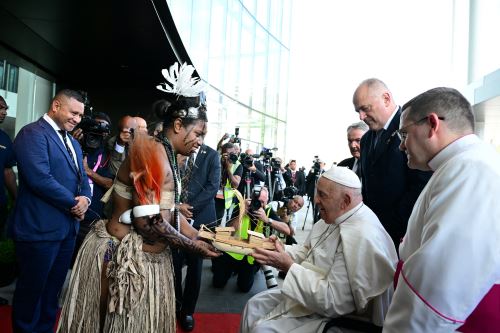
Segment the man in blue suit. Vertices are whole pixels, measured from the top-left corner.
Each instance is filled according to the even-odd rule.
[[[203,144],[199,149],[197,155],[193,154],[188,158],[192,161],[186,160],[185,175],[182,180],[183,191],[181,198],[183,201],[180,207],[180,211],[186,218],[191,219],[194,227],[198,230],[201,224],[216,226],[215,200],[214,199],[220,184],[221,171],[220,158],[219,154],[215,150]],[[175,276],[176,308],[180,324],[185,331],[191,331],[194,327],[194,320],[193,315],[200,290],[202,271],[202,258],[198,255],[173,248],[173,256]],[[184,290],[182,290],[182,268],[184,261],[187,265],[187,272]]]
[[[406,154],[399,150],[400,141],[395,131],[399,128],[401,109],[395,102],[391,92],[381,80],[373,78],[364,81],[358,86],[353,96],[353,103],[359,118],[367,124],[370,129],[362,136],[360,159],[363,201],[377,216],[386,230],[392,238],[397,250],[402,238],[405,234],[409,218],[416,200],[433,173],[408,169]]]
[[[17,259],[19,267],[19,275],[14,295],[12,320],[14,332],[53,332],[58,306],[58,295],[62,287],[70,264],[80,220],[82,220],[90,202],[90,188],[82,163],[82,151],[77,141],[67,134],[81,121],[84,111],[84,100],[80,93],[70,90],[62,90],[53,99],[47,113],[37,121],[22,128],[14,142],[14,151],[18,163],[19,179],[19,188],[17,200],[10,222],[10,231],[15,241]]]

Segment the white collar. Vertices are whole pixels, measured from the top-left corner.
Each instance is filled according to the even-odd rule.
[[[359,204],[354,207],[350,210],[346,212],[337,218],[335,220],[334,224],[340,224],[344,222],[352,215],[354,215],[355,212],[360,209],[363,204],[363,202],[360,202]]]
[[[46,113],[43,115],[43,119],[47,121],[52,128],[59,134],[59,132],[61,129],[50,116]]]
[[[392,113],[390,117],[384,126],[383,130],[387,130],[391,122],[399,109],[399,107],[400,106],[396,105],[395,109]]]
[[[478,143],[481,141],[475,134],[470,134],[460,138],[449,144],[439,152],[428,162],[428,166],[434,171],[451,158],[468,147],[470,145]]]

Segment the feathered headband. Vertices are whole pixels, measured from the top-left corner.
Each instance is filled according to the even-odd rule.
[[[176,62],[171,66],[169,70],[165,69],[161,71],[167,82],[157,85],[157,89],[162,91],[180,96],[189,97],[197,97],[206,89],[206,84],[196,77],[191,77],[195,70],[195,69],[192,65],[182,64],[179,69],[179,64]]]

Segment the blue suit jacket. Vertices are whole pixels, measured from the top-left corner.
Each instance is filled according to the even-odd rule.
[[[412,211],[415,201],[433,173],[408,169],[406,154],[399,150],[400,141],[394,131],[399,128],[401,110],[397,111],[387,130],[383,132],[374,150],[372,150],[375,132],[370,129],[361,139],[361,154],[360,158],[363,202],[373,210],[393,240],[396,245],[405,234],[409,217]]]
[[[207,224],[212,223],[216,220],[215,203],[214,199],[220,185],[221,169],[220,156],[214,149],[202,144],[197,155],[190,180],[188,185],[188,192],[187,203],[193,206],[193,211],[194,227],[198,227],[202,224]]]
[[[27,125],[21,129],[14,141],[14,152],[18,162],[19,184],[18,195],[10,223],[10,231],[16,241],[58,241],[66,238],[69,233],[77,234],[79,224],[69,211],[76,203],[74,197],[82,195],[91,198],[90,187],[82,163],[82,152],[78,142],[69,136],[77,156],[79,171],[76,170],[61,139],[48,122],[41,118],[37,121]],[[80,172],[81,176],[80,181],[76,172]]]

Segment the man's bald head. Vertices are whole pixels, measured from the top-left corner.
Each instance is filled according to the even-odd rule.
[[[143,133],[147,133],[147,123],[144,118],[138,117],[134,117],[136,124],[136,131],[139,132]]]

